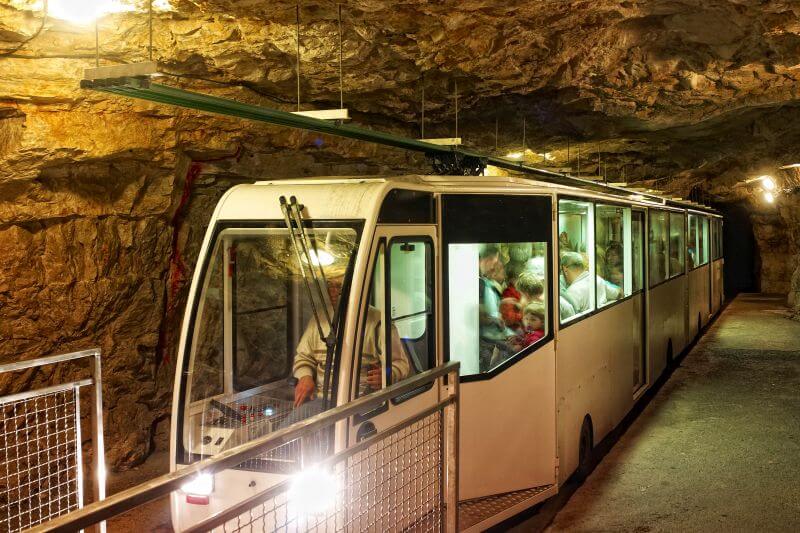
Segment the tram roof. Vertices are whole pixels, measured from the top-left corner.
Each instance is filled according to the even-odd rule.
[[[444,193],[557,193],[590,199],[629,203],[636,206],[682,209],[718,216],[715,210],[698,204],[649,193],[645,196],[632,189],[629,194],[612,194],[586,190],[578,187],[542,182],[523,177],[511,176],[499,176],[495,177],[406,175],[389,177],[333,176],[272,180],[234,186],[226,193],[217,209],[216,217],[220,219],[265,219],[283,218],[277,198],[281,196],[296,196],[299,202],[307,206],[309,216],[313,218],[348,219],[361,219],[376,211],[388,190],[399,188]]]

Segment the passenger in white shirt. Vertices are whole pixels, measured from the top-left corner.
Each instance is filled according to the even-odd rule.
[[[595,285],[593,286],[586,262],[581,254],[573,252],[567,252],[562,255],[560,265],[567,287],[563,295],[572,305],[576,314],[584,313],[592,308],[592,292],[596,288],[598,301],[596,306],[601,307],[610,300],[618,299],[620,295],[620,289],[607,282],[601,276],[596,276]]]

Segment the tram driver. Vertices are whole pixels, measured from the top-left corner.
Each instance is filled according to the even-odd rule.
[[[322,396],[326,369],[327,349],[326,344],[320,337],[316,322],[313,317],[309,322],[298,344],[293,365],[293,375],[297,380],[294,393],[294,407],[303,411],[302,416],[293,418],[304,418],[323,411]],[[368,307],[360,360],[361,368],[359,390],[360,396],[379,390],[383,387],[383,370],[386,366],[381,310],[373,306]],[[411,364],[396,327],[392,324],[391,329],[392,356],[391,361],[391,369],[386,370],[387,383],[392,384],[400,381],[411,375]],[[341,293],[342,278],[328,279],[328,290],[335,310]],[[329,381],[333,382],[333,377],[329,375]]]

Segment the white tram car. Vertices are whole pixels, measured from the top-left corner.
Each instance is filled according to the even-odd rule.
[[[638,400],[722,307],[722,218],[691,204],[627,194],[594,192],[519,178],[411,176],[373,179],[340,177],[271,181],[235,186],[222,197],[211,219],[191,288],[181,338],[172,417],[172,471],[255,437],[243,426],[223,422],[258,418],[262,435],[318,411],[320,397],[330,397],[329,406],[342,404],[449,360],[461,361],[458,476],[462,529],[485,529],[555,494],[568,477],[589,465],[591,449],[622,421]],[[217,474],[211,485],[172,494],[173,525],[178,531],[254,492],[253,471],[233,469]],[[436,403],[437,391],[424,388],[369,414],[348,420],[346,429],[335,432],[337,451]],[[328,287],[324,306],[314,305],[301,276],[311,265],[292,250],[289,217],[301,216],[307,246]],[[337,334],[327,349],[316,330],[320,320],[336,324]],[[259,490],[286,477],[276,469],[258,475]],[[251,400],[243,410],[242,397]]]

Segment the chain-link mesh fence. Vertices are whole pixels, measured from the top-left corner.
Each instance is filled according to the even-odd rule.
[[[79,507],[82,497],[80,473],[79,415],[76,411],[78,396],[76,387],[70,389],[5,403],[0,398],[0,519],[3,531],[13,532],[23,530]]]
[[[83,506],[84,485],[81,424],[81,391],[88,386],[94,389],[94,396],[84,395],[85,400],[92,398],[92,435],[94,448],[95,469],[104,473],[102,441],[102,395],[100,389],[100,350],[78,352],[0,365],[0,372],[13,377],[14,373],[62,363],[90,361],[91,378],[53,384],[0,396],[0,533],[9,533],[30,529]],[[95,499],[102,499],[104,492],[102,475],[95,477]]]
[[[443,459],[444,439],[442,410],[437,410],[421,419],[385,437],[372,441],[368,447],[317,470],[308,478],[306,487],[302,478],[296,478],[233,519],[222,523],[217,530],[227,532],[259,531],[282,532],[307,531],[316,533],[362,531],[413,531],[442,532],[444,521]]]

